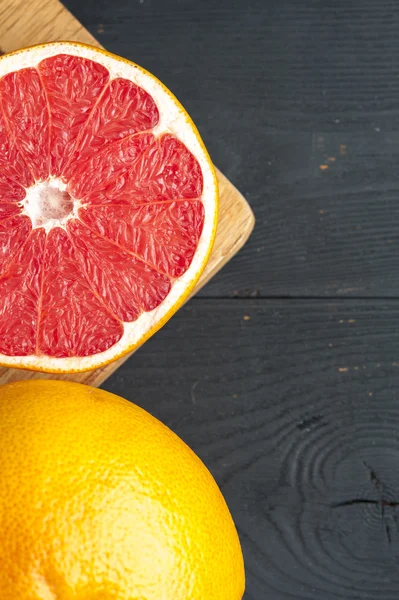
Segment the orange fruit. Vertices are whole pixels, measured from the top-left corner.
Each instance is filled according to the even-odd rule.
[[[169,429],[141,408],[113,394],[83,385],[56,381],[37,380],[10,384],[0,388],[0,598],[6,600],[241,600],[244,588],[243,559],[236,530],[225,502],[212,476],[196,455]]]
[[[194,124],[171,92],[152,75],[135,64],[96,48],[72,42],[55,42],[22,50],[0,57],[0,364],[51,372],[71,372],[92,369],[108,363],[138,346],[165,323],[189,295],[205,266],[215,237],[218,212],[218,194],[214,168]]]

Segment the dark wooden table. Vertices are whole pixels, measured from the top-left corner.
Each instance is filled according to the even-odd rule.
[[[201,456],[219,483],[235,518],[243,545],[247,574],[246,600],[399,600],[399,56],[399,3],[392,0],[182,0],[69,0],[65,3],[108,49],[138,62],[159,76],[178,96],[197,122],[216,164],[248,198],[257,216],[257,226],[248,245],[220,274],[107,382],[106,388],[137,402],[172,427]]]

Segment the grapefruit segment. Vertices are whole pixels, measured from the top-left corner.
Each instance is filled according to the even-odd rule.
[[[46,92],[49,106],[51,126],[50,149],[50,175],[59,176],[71,155],[79,135],[101,93],[109,80],[109,73],[107,69],[96,62],[75,56],[61,54],[42,61],[37,67]]]
[[[27,68],[7,74],[0,79],[0,96],[2,100],[2,107],[9,131],[13,141],[29,167],[35,180],[39,181],[47,179],[49,172],[49,116],[46,95],[38,71],[33,68]]]
[[[115,315],[123,321],[128,322],[135,321],[142,311],[151,311],[161,303],[170,291],[171,284],[170,279],[130,253],[107,240],[101,238],[77,220],[71,220],[68,224],[68,232],[87,278],[95,291],[106,303]]]
[[[154,138],[147,148],[121,176],[117,177],[111,171],[109,180],[104,176],[101,188],[88,193],[84,197],[85,202],[96,204],[113,203],[141,203],[177,199],[193,199],[201,197],[203,186],[201,169],[196,159],[182,143],[169,133],[158,138]]]
[[[197,160],[184,144],[171,134],[166,134],[157,139],[154,143],[140,159],[135,167],[136,181],[131,191],[143,197],[147,202],[152,201],[167,200],[185,198],[199,198],[203,190],[203,179],[201,169]]]
[[[134,349],[164,324],[189,295],[204,268],[214,240],[218,213],[218,195],[214,169],[194,125],[173,95],[150,74],[134,64],[91,47],[67,42],[55,42],[0,57],[0,364],[56,372],[83,371],[103,365]]]
[[[80,137],[73,159],[74,162],[79,162],[114,141],[142,131],[153,129],[159,121],[159,114],[156,104],[150,95],[143,89],[127,79],[118,78],[112,80],[98,101],[90,117],[90,121]],[[68,177],[73,166],[68,164],[63,174]]]
[[[25,198],[26,194],[25,189],[20,185],[14,181],[9,178],[5,176],[0,175],[0,202],[6,203],[15,202],[20,202]]]
[[[43,259],[43,253],[46,235],[43,229],[37,229],[32,231],[25,243],[0,277],[0,352],[6,355],[26,356],[35,352],[38,317],[38,307],[40,295],[40,278]]]
[[[31,173],[21,155],[17,150],[8,128],[2,108],[1,95],[0,98],[0,200],[13,201],[17,201],[22,200],[25,196],[24,186],[26,188],[33,184],[33,178]]]
[[[25,216],[17,216],[0,221],[0,276],[4,273],[20,250],[27,239],[32,229],[32,225],[30,219]]]
[[[101,197],[112,195],[112,191],[124,184],[128,172],[142,154],[154,142],[154,136],[149,132],[128,137],[116,142],[93,154],[84,161],[75,162],[68,179],[68,191],[72,196],[85,202],[91,201],[95,203],[97,196],[97,191],[101,189]],[[109,186],[110,192],[106,193]]]
[[[79,266],[78,259],[65,231],[60,228],[55,228],[48,234],[44,264],[40,313],[40,321],[38,341],[38,351],[57,358],[76,356],[86,356],[104,351],[116,343],[121,337],[123,333],[123,324],[113,316],[100,299],[93,292]]]
[[[173,278],[180,277],[189,267],[193,258],[202,230],[204,218],[204,211],[202,201],[178,201],[157,203],[138,206],[121,206],[117,205],[99,206],[83,206],[79,212],[79,217],[93,230],[139,256],[162,272]]]
[[[16,216],[22,212],[22,208],[20,205],[13,203],[0,203],[0,222],[12,216]]]

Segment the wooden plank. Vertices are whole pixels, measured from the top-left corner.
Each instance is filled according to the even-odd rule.
[[[307,133],[289,132],[270,133],[267,137],[268,151],[258,155],[251,166],[249,159],[245,164],[248,179],[253,187],[248,192],[257,217],[257,226],[246,248],[202,293],[207,296],[242,297],[254,296],[263,297],[357,297],[399,296],[398,209],[398,192],[399,132],[390,130],[386,132]]]
[[[397,516],[399,498],[398,445],[399,407],[399,305],[397,300],[219,300],[194,299],[153,339],[148,342],[135,357],[134,365],[124,366],[105,384],[106,389],[134,400],[170,426],[198,453],[218,480],[238,527],[246,561],[247,583],[246,600],[391,600],[399,596],[399,532]],[[183,344],[176,346],[178,336]]]
[[[46,41],[54,41],[62,39],[69,39],[100,46],[91,34],[56,0],[32,0],[28,3],[24,0],[0,0],[0,47],[3,52],[8,52],[18,48]],[[199,290],[240,248],[248,238],[254,226],[254,218],[251,209],[241,194],[222,174],[218,172],[221,199],[219,227],[214,249],[206,269],[195,291]],[[100,369],[86,373],[62,376],[58,375],[38,374],[27,371],[7,369],[0,369],[0,384],[21,379],[42,378],[53,378],[71,380],[98,386],[117,369],[129,356],[125,357]]]
[[[260,0],[201,0],[159,0],[131,1],[65,0],[104,45],[145,64],[176,91],[198,123],[216,164],[250,201],[258,223],[246,247],[200,292],[199,296],[290,296],[399,296],[398,206],[399,188],[399,76],[398,3],[390,0],[315,2]],[[331,156],[337,159],[323,171],[319,168]]]

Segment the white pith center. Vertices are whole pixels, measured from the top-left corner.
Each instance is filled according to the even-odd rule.
[[[53,178],[42,182],[36,183],[27,189],[25,198],[22,203],[24,208],[23,213],[31,219],[33,228],[44,227],[47,232],[54,227],[61,227],[65,228],[66,223],[70,218],[76,217],[80,203],[69,194],[67,190],[67,184],[58,178]]]

